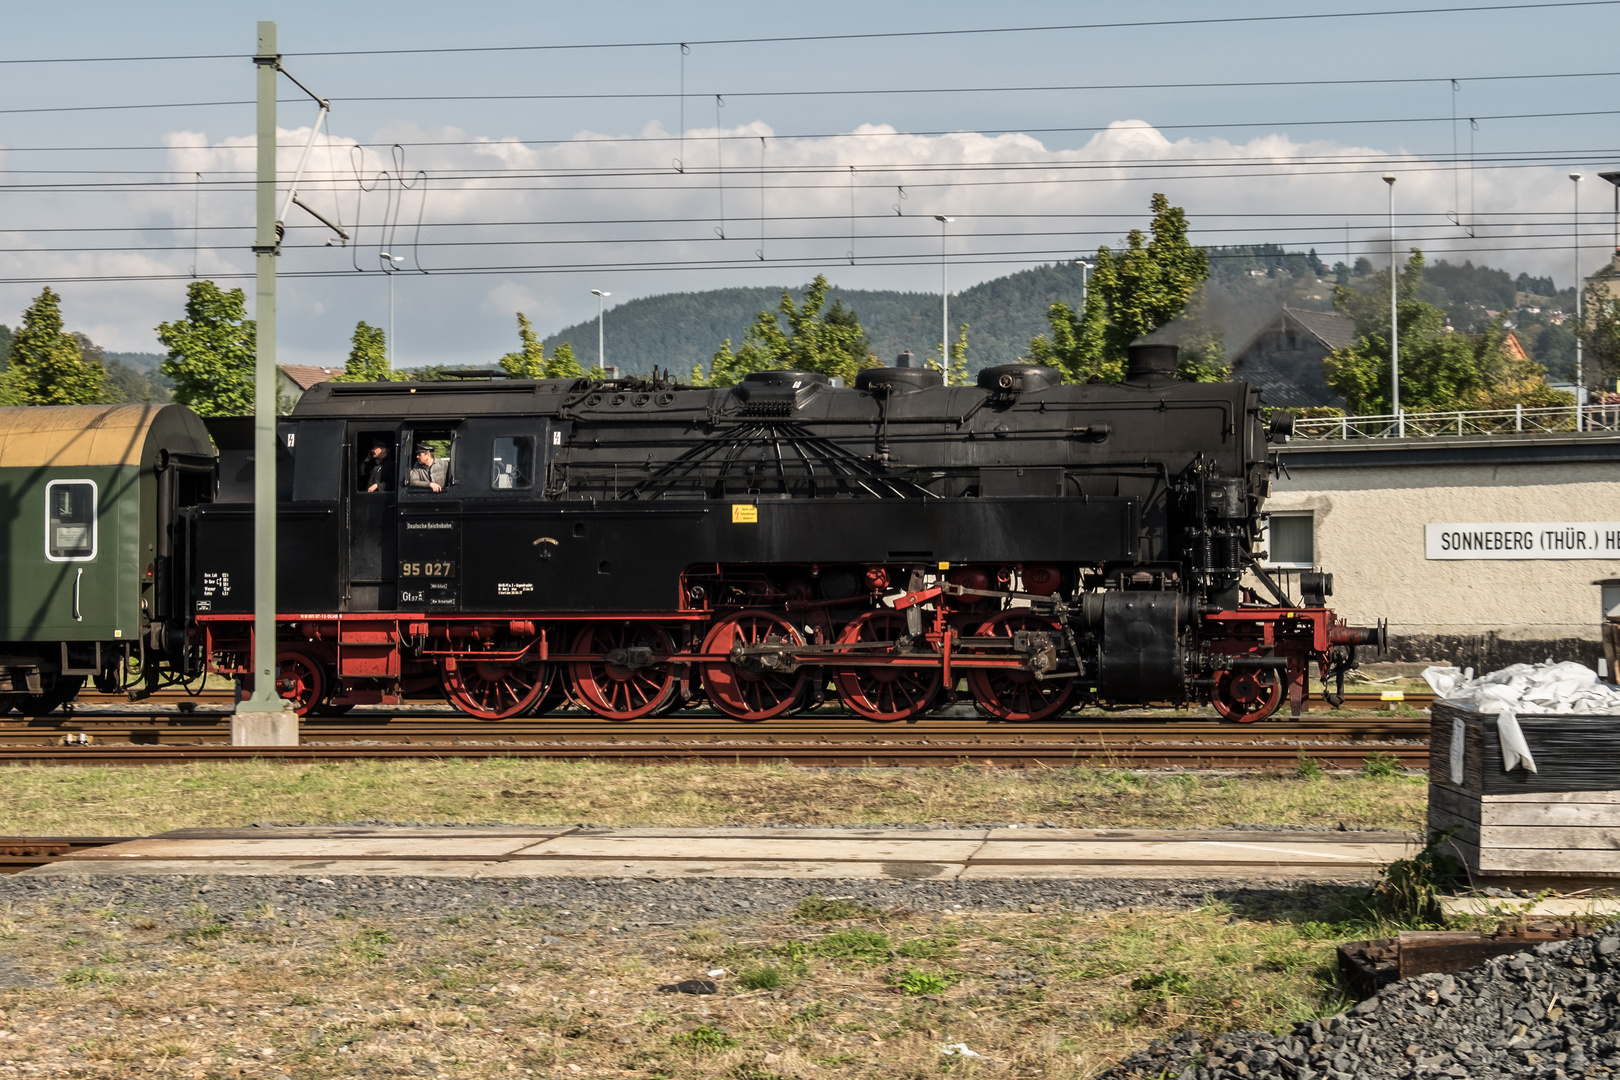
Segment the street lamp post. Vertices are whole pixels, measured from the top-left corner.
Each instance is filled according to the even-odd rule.
[[[1086,260],[1077,258],[1074,263],[1082,269],[1082,283],[1081,306],[1083,312],[1088,301],[1088,290],[1089,272],[1095,267]]]
[[[1568,174],[1573,186],[1573,246],[1575,302],[1575,383],[1576,431],[1583,430],[1582,416],[1583,394],[1583,354],[1582,337],[1584,330],[1582,296],[1583,291],[1580,273],[1579,195],[1582,173],[1573,172]]]
[[[395,348],[394,337],[394,285],[393,278],[395,265],[404,262],[404,256],[396,256],[386,252],[380,252],[379,257],[382,268],[387,276],[389,289],[388,330],[385,345],[385,354],[390,370],[394,367]]]
[[[1391,316],[1391,366],[1392,412],[1395,418],[1398,433],[1404,436],[1404,424],[1401,417],[1399,379],[1398,312],[1398,272],[1396,240],[1394,226],[1394,210],[1393,195],[1396,179],[1394,175],[1387,174],[1382,177],[1388,188],[1388,215],[1390,236]]]
[[[950,382],[950,341],[948,311],[947,264],[946,253],[946,226],[955,221],[953,217],[935,214],[935,220],[941,224],[941,273],[942,313],[942,347],[941,368],[946,384]]]
[[[605,360],[604,313],[605,298],[612,295],[611,292],[592,288],[591,293],[599,299],[599,340],[598,359],[597,363],[599,367],[606,368]]]

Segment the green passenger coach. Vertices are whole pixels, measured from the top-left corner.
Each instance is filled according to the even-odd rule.
[[[150,690],[161,666],[187,671],[184,612],[179,610],[185,578],[183,545],[175,543],[178,510],[211,500],[216,486],[216,452],[201,419],[182,406],[149,404],[0,408],[0,711],[47,712],[71,700],[89,676],[101,690],[117,690],[137,670]]]

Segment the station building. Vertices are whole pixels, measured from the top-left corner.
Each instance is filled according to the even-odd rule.
[[[1285,583],[1313,565],[1334,574],[1333,608],[1357,626],[1388,619],[1391,648],[1383,657],[1363,656],[1363,671],[1414,674],[1431,662],[1470,666],[1481,674],[1517,662],[1573,659],[1596,669],[1601,652],[1601,579],[1620,577],[1620,432],[1599,432],[1450,437],[1295,440],[1278,454],[1285,467],[1267,503],[1266,565]]]

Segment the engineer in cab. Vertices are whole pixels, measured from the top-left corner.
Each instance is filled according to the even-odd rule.
[[[442,492],[447,481],[448,461],[436,459],[431,448],[425,444],[418,444],[415,448],[414,461],[409,473],[407,486],[414,489],[427,489],[434,493]]]

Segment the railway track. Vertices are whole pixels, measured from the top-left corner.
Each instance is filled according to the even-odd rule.
[[[0,874],[15,874],[31,868],[48,864],[75,852],[83,852],[135,839],[126,837],[0,837]]]
[[[802,767],[953,767],[965,765],[1011,768],[1096,766],[1123,768],[1274,769],[1295,767],[1302,753],[1328,768],[1359,769],[1374,754],[1384,754],[1411,770],[1427,768],[1428,746],[1407,744],[1251,745],[1194,744],[886,743],[879,744],[671,742],[622,744],[401,745],[379,746],[345,744],[290,747],[146,746],[0,747],[0,765],[61,765],[92,767],[189,764],[202,761],[269,760],[295,764],[364,760],[533,758],[551,760],[608,760],[623,764],[789,764]]]
[[[579,712],[495,722],[473,720],[447,708],[357,710],[344,718],[309,718],[302,723],[302,744],[294,748],[246,748],[230,746],[229,693],[192,698],[170,693],[132,704],[114,695],[82,695],[73,712],[0,720],[0,764],[130,765],[265,758],[289,761],[382,760],[430,756],[607,759],[628,763],[789,763],[811,766],[951,766],[967,762],[1008,767],[1058,767],[1085,763],[1147,767],[1262,768],[1292,767],[1302,750],[1328,767],[1358,767],[1373,753],[1387,753],[1411,768],[1427,765],[1427,720],[1351,710],[1380,700],[1373,694],[1346,701],[1346,714],[1236,724],[1180,713],[1158,719],[1150,710],[1082,711],[1053,722],[1019,723],[987,721],[968,706],[955,706],[939,714],[893,723],[872,722],[831,707],[814,716],[742,724],[707,709],[625,723],[605,721]]]

